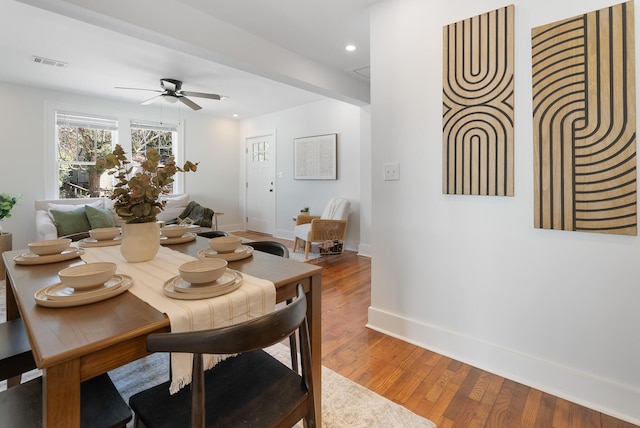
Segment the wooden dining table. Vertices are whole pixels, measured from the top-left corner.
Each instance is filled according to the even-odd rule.
[[[170,331],[169,318],[128,291],[104,301],[76,307],[50,308],[36,305],[34,294],[41,289],[59,282],[58,272],[66,267],[84,263],[80,258],[55,263],[35,265],[17,265],[13,259],[29,250],[16,250],[3,253],[7,281],[6,294],[7,320],[22,317],[31,345],[37,367],[43,370],[43,427],[80,427],[80,386],[81,382],[148,355],[146,348],[146,339],[149,334]],[[307,314],[310,332],[315,404],[317,427],[321,425],[321,267],[254,251],[251,257],[229,263],[229,267],[244,273],[273,282],[276,288],[276,303],[295,297],[297,284],[303,284],[308,298]],[[197,250],[209,247],[207,238],[198,237],[193,242],[171,245],[172,249],[197,257]]]

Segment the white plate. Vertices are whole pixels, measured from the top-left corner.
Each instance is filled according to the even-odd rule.
[[[34,297],[36,304],[46,307],[57,308],[80,306],[109,299],[122,293],[129,289],[133,285],[133,280],[130,276],[124,275],[119,275],[123,277],[123,281],[119,287],[109,287],[109,292],[95,295],[86,295],[78,298],[70,299],[54,300],[48,297],[46,293],[48,288],[53,287],[59,284],[43,288],[35,293]]]
[[[83,239],[79,241],[79,245],[86,248],[91,247],[99,247],[110,246],[121,245],[122,236],[117,236],[116,238],[107,240],[97,240],[89,237]]]
[[[202,293],[211,291],[214,288],[223,288],[235,282],[237,278],[236,272],[228,268],[223,275],[215,281],[207,283],[197,284],[193,284],[186,281],[180,276],[175,277],[173,283],[172,282],[175,291],[187,293]]]
[[[242,245],[233,252],[227,253],[219,253],[214,250],[210,248],[202,249],[198,251],[198,258],[205,258],[209,257],[216,258],[220,258],[227,261],[234,261],[243,259],[251,256],[254,250],[253,247]]]
[[[191,300],[211,298],[220,296],[232,292],[241,286],[242,281],[242,277],[240,273],[235,271],[230,271],[234,273],[235,279],[227,285],[220,287],[207,287],[207,291],[198,293],[190,292],[176,291],[174,285],[176,281],[183,281],[179,275],[169,280],[164,284],[163,289],[165,295],[172,298],[184,300]]]
[[[34,265],[45,264],[69,260],[79,257],[84,253],[84,249],[74,247],[70,247],[60,254],[56,254],[40,256],[32,253],[25,253],[14,257],[13,259],[16,264],[21,265]]]
[[[97,287],[86,289],[76,290],[61,283],[58,283],[45,289],[45,293],[46,297],[52,300],[71,300],[80,298],[84,298],[88,296],[94,296],[103,294],[113,292],[112,287],[120,287],[127,279],[122,275],[116,274],[113,278]]]
[[[196,233],[195,233],[190,232],[186,233],[180,237],[174,238],[169,238],[161,236],[160,240],[160,244],[163,245],[168,245],[184,243],[192,241],[196,239]]]

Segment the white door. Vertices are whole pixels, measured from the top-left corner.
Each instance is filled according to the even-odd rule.
[[[246,138],[247,187],[246,191],[247,223],[247,230],[273,235],[275,226],[275,137],[272,133],[266,135]]]

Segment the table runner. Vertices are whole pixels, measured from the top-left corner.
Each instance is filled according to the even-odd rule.
[[[251,319],[273,311],[275,306],[276,289],[272,282],[242,273],[243,279],[241,287],[231,293],[213,298],[198,300],[180,300],[167,297],[163,292],[163,285],[170,279],[178,275],[178,265],[196,258],[162,246],[154,259],[139,263],[128,263],[122,256],[118,246],[103,247],[87,248],[81,258],[86,262],[108,261],[117,263],[117,272],[131,276],[135,282],[129,291],[159,311],[165,313],[169,318],[172,332],[194,331],[222,327]],[[173,353],[171,358],[172,380],[170,390],[173,394],[191,382],[192,354]],[[205,370],[210,368],[226,357],[219,355],[204,355]]]

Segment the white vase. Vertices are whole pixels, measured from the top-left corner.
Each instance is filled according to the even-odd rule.
[[[159,225],[154,221],[149,223],[142,223],[124,224],[122,227],[122,241],[120,247],[121,254],[127,262],[134,263],[147,261],[153,259],[156,255],[160,247],[160,236]]]

